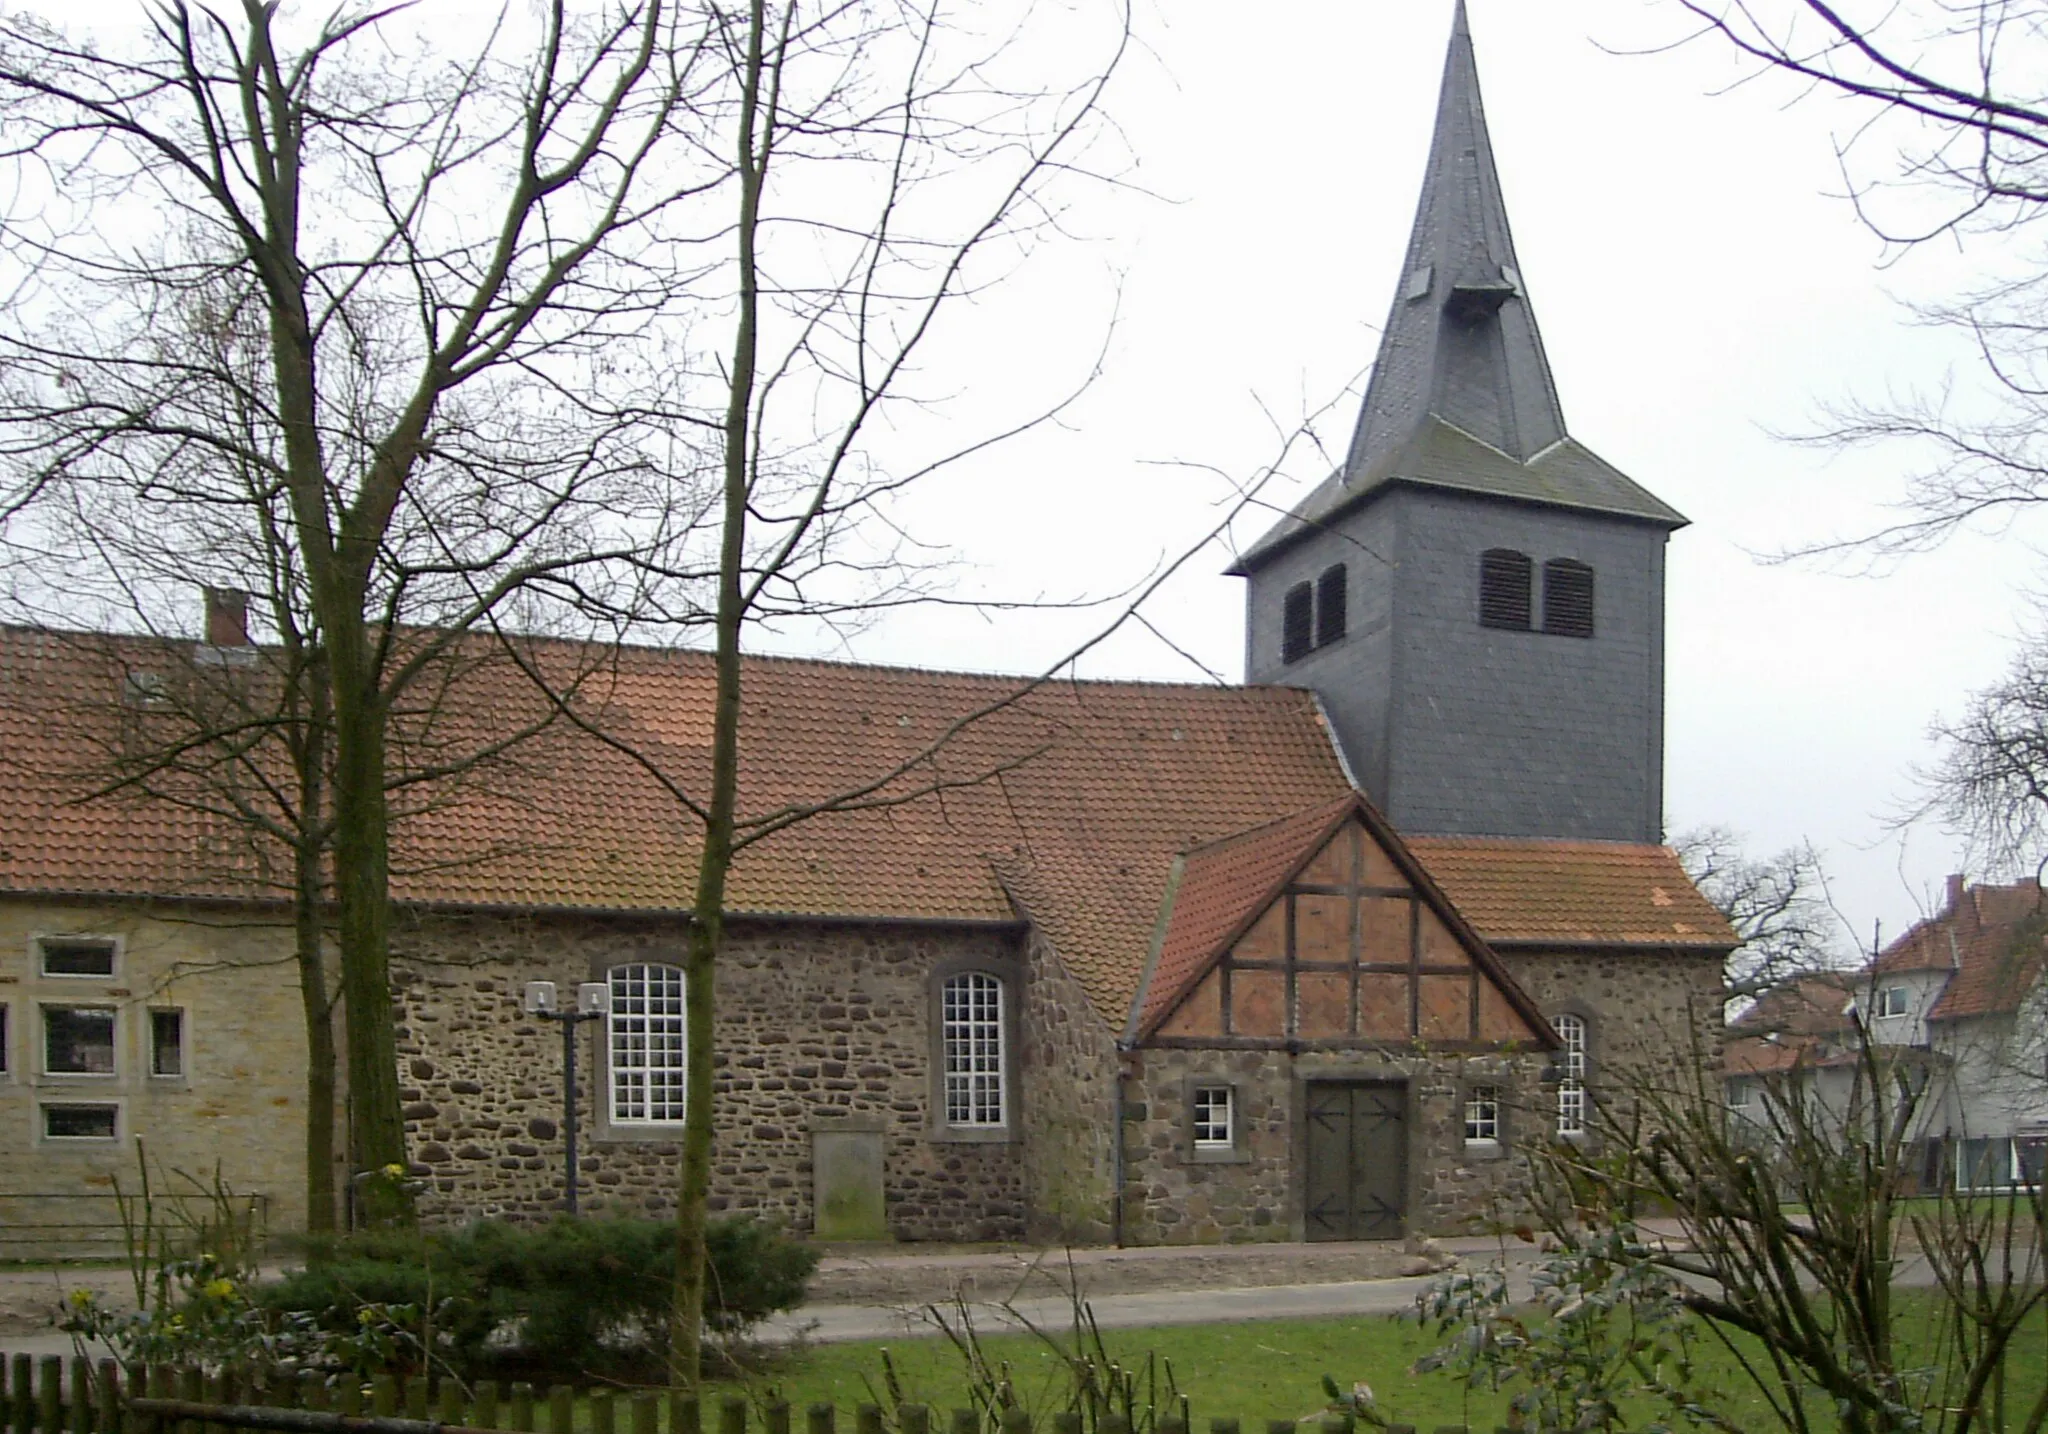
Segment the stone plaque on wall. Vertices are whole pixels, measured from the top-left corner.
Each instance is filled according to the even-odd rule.
[[[869,1128],[837,1122],[815,1126],[813,1130],[815,1237],[822,1240],[878,1240],[890,1238],[885,1216],[883,1185],[883,1138],[879,1125]]]

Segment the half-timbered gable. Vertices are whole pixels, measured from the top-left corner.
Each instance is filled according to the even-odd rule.
[[[1554,1044],[1549,1025],[1485,942],[1458,913],[1368,801],[1357,794],[1195,850],[1184,856],[1163,907],[1155,961],[1138,1003],[1134,1033],[1141,1042],[1159,1046],[1330,1047],[1425,1043],[1446,1052]]]

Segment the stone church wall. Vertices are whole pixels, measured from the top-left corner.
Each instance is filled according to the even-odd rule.
[[[1021,938],[1005,929],[844,923],[735,921],[719,971],[718,1117],[714,1139],[712,1209],[759,1214],[802,1232],[812,1225],[812,1136],[819,1123],[881,1131],[887,1223],[899,1239],[1014,1239],[1025,1233],[1023,1159],[1016,1141],[954,1144],[932,1139],[931,973],[941,963],[960,962],[1016,973]],[[525,982],[545,978],[568,990],[624,962],[681,962],[681,923],[587,918],[426,916],[400,920],[392,941],[408,1139],[429,1218],[546,1217],[561,1208],[562,1055],[559,1026],[525,1017],[519,1008]],[[604,1120],[594,1021],[579,1032],[579,1133],[584,1209],[659,1216],[671,1211],[680,1132],[618,1131]]]
[[[1133,1244],[1303,1240],[1303,1206],[1303,1086],[1312,1079],[1398,1081],[1406,1085],[1408,1154],[1407,1229],[1447,1234],[1477,1229],[1525,1210],[1529,1176],[1526,1143],[1543,1135],[1547,1107],[1539,1078],[1550,1057],[1542,1053],[1458,1056],[1389,1050],[1313,1052],[1147,1049],[1127,1098],[1144,1113],[1127,1123],[1127,1221]],[[1229,1083],[1235,1091],[1240,1127],[1237,1150],[1227,1157],[1193,1152],[1191,1093],[1195,1083]],[[1468,1147],[1463,1137],[1466,1088],[1484,1083],[1502,1090],[1503,1139],[1493,1148]]]
[[[1021,1090],[1024,1128],[1023,1163],[1031,1218],[1030,1237],[1042,1243],[1102,1243],[1111,1237],[1112,1154],[1110,1137],[1115,1096],[1116,1038],[1044,935],[1034,928],[1028,942]]]
[[[1548,1018],[1572,1012],[1586,1019],[1589,1049],[1588,1094],[1609,1103],[1624,1097],[1631,1083],[1650,1081],[1666,1085],[1690,1080],[1695,1068],[1719,1069],[1724,996],[1721,958],[1714,954],[1642,951],[1604,952],[1510,950],[1501,952],[1504,963]]]

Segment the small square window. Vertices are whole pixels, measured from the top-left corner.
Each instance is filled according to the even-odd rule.
[[[68,1075],[110,1076],[115,1073],[115,1012],[112,1008],[57,1006],[44,1006],[43,1013],[45,1044],[43,1069],[47,1074]]]
[[[1907,1016],[1909,1008],[1909,989],[1902,985],[1883,988],[1876,993],[1875,1003],[1875,1018],[1885,1019]]]
[[[111,1104],[46,1104],[41,1107],[43,1134],[47,1140],[113,1141],[117,1135],[118,1108]]]
[[[47,938],[39,941],[42,975],[52,977],[72,977],[110,979],[115,975],[116,946],[113,941]]]
[[[157,1009],[150,1012],[151,1045],[151,1075],[159,1077],[178,1077],[185,1075],[184,1038],[184,1012],[179,1009]]]
[[[1193,1097],[1194,1148],[1198,1150],[1228,1150],[1234,1148],[1234,1110],[1233,1089],[1226,1085],[1196,1087]]]
[[[1466,1144],[1498,1144],[1500,1135],[1500,1107],[1499,1088],[1491,1085],[1472,1086],[1468,1091],[1464,1119],[1465,1138]]]
[[[1747,1082],[1741,1081],[1729,1082],[1727,1103],[1731,1109],[1747,1108],[1751,1103],[1751,1091]]]

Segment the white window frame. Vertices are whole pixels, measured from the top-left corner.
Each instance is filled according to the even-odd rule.
[[[632,962],[610,967],[605,976],[611,999],[604,1023],[606,1035],[606,1121],[612,1128],[675,1129],[683,1123],[688,1058],[684,974],[680,967],[661,962]]]
[[[90,934],[42,933],[32,938],[34,968],[39,978],[48,980],[110,983],[119,979],[123,957],[123,944],[119,937]],[[56,972],[48,969],[48,951],[51,946],[105,946],[110,952],[109,970],[105,973]]]
[[[1567,1012],[1554,1017],[1553,1026],[1562,1043],[1559,1055],[1560,1077],[1557,1089],[1556,1133],[1561,1137],[1579,1137],[1585,1133],[1588,1027],[1584,1016]]]
[[[116,1081],[121,1074],[122,1022],[119,1008],[104,1002],[84,1001],[47,1001],[38,1003],[38,1028],[37,1037],[38,1067],[42,1075],[56,1081]],[[50,1059],[49,1013],[56,1010],[104,1012],[109,1017],[111,1068],[106,1071],[70,1071],[53,1069]]]
[[[108,1099],[69,1098],[54,1096],[36,1103],[34,1131],[38,1144],[62,1147],[103,1147],[118,1144],[123,1135],[125,1112],[121,1101]],[[112,1110],[113,1116],[113,1133],[109,1135],[75,1136],[49,1134],[47,1112],[53,1107],[77,1107]]]
[[[1746,1079],[1728,1081],[1727,1104],[1731,1110],[1745,1110],[1752,1104],[1753,1093],[1750,1082]]]
[[[1007,1078],[1006,981],[986,971],[970,970],[947,976],[940,985],[941,1102],[944,1126],[958,1130],[998,1130],[1009,1125],[1009,1082]]]
[[[1191,1100],[1191,1118],[1193,1133],[1193,1148],[1198,1151],[1227,1151],[1235,1148],[1236,1139],[1235,1106],[1235,1088],[1228,1083],[1196,1085]],[[1220,1122],[1216,1117],[1220,1106]]]
[[[1873,998],[1875,1019],[1899,1019],[1910,1014],[1911,1004],[1910,991],[1903,984],[1879,988]]]
[[[147,1008],[148,1025],[147,1036],[147,1074],[152,1080],[167,1081],[185,1080],[190,1074],[191,1051],[190,1023],[186,1009],[182,1007],[156,1006]],[[179,1068],[173,1072],[166,1072],[159,1069],[158,1019],[167,1015],[176,1016],[178,1025],[178,1045]]]
[[[1464,1141],[1467,1146],[1497,1147],[1501,1141],[1501,1088],[1491,1083],[1474,1085],[1467,1089],[1464,1107]]]

